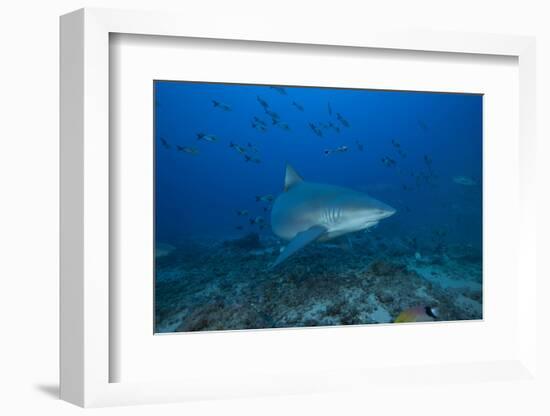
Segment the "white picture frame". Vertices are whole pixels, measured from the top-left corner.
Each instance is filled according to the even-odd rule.
[[[109,150],[109,36],[114,33],[179,37],[274,42],[287,44],[330,45],[337,47],[377,48],[459,54],[503,55],[517,58],[519,67],[519,201],[518,240],[513,242],[518,258],[517,268],[522,274],[517,293],[518,346],[516,355],[497,362],[442,363],[438,366],[419,366],[415,373],[420,380],[433,380],[435,374],[442,378],[478,382],[489,377],[522,380],[536,376],[536,295],[535,243],[536,218],[528,213],[535,212],[534,186],[535,164],[535,43],[532,37],[456,33],[384,32],[372,30],[329,33],[312,25],[306,33],[299,27],[284,27],[266,22],[244,20],[238,24],[216,19],[208,25],[192,16],[102,9],[83,9],[61,17],[61,358],[61,398],[81,406],[101,406],[190,400],[196,398],[236,397],[264,394],[319,392],[343,389],[363,384],[368,385],[411,373],[405,370],[382,368],[367,372],[336,369],[327,377],[320,379],[316,373],[279,375],[253,380],[240,379],[234,374],[220,374],[215,380],[195,377],[179,381],[133,382],[111,382],[110,365],[119,358],[110,348],[110,309],[112,305],[110,273],[114,264],[109,252],[110,238],[110,172],[113,168]]]

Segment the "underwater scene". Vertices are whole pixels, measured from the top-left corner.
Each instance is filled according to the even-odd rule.
[[[482,319],[482,95],[472,94],[170,81],[154,81],[155,218],[154,333],[470,320]]]

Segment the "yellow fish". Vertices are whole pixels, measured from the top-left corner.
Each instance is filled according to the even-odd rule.
[[[424,322],[435,321],[438,317],[438,309],[433,307],[425,306],[420,306],[416,307],[410,308],[401,312],[394,321],[394,323],[420,322]]]

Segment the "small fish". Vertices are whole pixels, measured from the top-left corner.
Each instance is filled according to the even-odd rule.
[[[428,127],[426,123],[423,120],[419,119],[417,120],[420,127],[424,132],[426,132],[428,131]]]
[[[271,202],[274,200],[274,196],[270,194],[262,196],[256,196],[256,202],[261,202],[259,201],[266,202]]]
[[[292,105],[295,107],[300,111],[302,112],[304,111],[304,107],[300,104],[295,101],[294,102],[293,100]]]
[[[261,124],[255,123],[254,120],[251,124],[251,126],[262,133],[267,131],[268,130],[266,126]]]
[[[249,155],[245,154],[244,157],[246,162],[250,162],[258,164],[262,162],[261,161],[259,158],[255,158]]]
[[[319,122],[318,125],[323,129],[327,130],[329,127],[329,125],[323,122]]]
[[[161,136],[160,140],[163,147],[167,149],[171,149],[171,145],[162,137]]]
[[[267,123],[263,120],[256,116],[254,116],[253,119],[254,122],[256,123],[267,127]]]
[[[251,142],[247,143],[247,146],[252,152],[257,153],[258,153],[258,149],[251,143],[249,143]]]
[[[265,223],[265,219],[263,217],[259,216],[258,216],[254,218],[250,218],[249,221],[251,225],[257,224],[261,224]]]
[[[424,161],[427,166],[431,166],[432,164],[432,160],[430,156],[428,155],[424,155]]]
[[[268,212],[271,208],[271,205],[267,205],[269,206],[265,206],[263,209],[264,212]]]
[[[330,102],[328,102],[327,106],[329,115],[332,116],[332,108]]]
[[[234,228],[238,230],[242,230],[245,228],[241,225],[239,225]]]
[[[358,151],[363,152],[364,148],[364,145],[360,142],[357,140],[355,141]]]
[[[400,148],[401,146],[401,145],[397,140],[393,139],[391,141],[393,146],[397,148]]]
[[[336,113],[337,118],[340,123],[344,126],[349,128],[350,126],[349,122],[339,113]]]
[[[386,156],[381,159],[382,163],[388,167],[392,167],[395,166],[396,163],[395,160],[394,160],[389,157]]]
[[[210,142],[217,142],[218,140],[218,138],[216,136],[212,135],[207,135],[204,133],[201,132],[197,133],[197,140],[202,140]]]
[[[182,146],[176,145],[176,147],[177,151],[178,151],[193,155],[197,155],[199,154],[199,150],[197,148],[193,147]]]
[[[334,130],[338,133],[340,133],[341,129],[333,123],[329,121],[328,126]]]
[[[280,94],[283,95],[287,95],[285,88],[277,86],[270,86],[270,88],[276,91]]]
[[[437,320],[439,312],[438,308],[427,306],[419,306],[417,307],[410,308],[401,312],[394,321],[394,323],[420,322],[428,322]]]
[[[407,156],[406,152],[404,152],[400,147],[398,150],[398,154],[403,158],[405,158]]]
[[[269,106],[268,102],[263,99],[259,96],[257,96],[257,100],[264,109],[270,108],[269,107]]]
[[[279,114],[271,110],[267,109],[265,109],[266,114],[270,116],[272,120],[272,124],[276,124],[279,119],[280,121],[280,117]]]
[[[249,215],[249,211],[247,210],[240,210],[236,211],[237,215],[240,216],[247,216]]]
[[[218,108],[226,112],[232,111],[232,108],[228,105],[215,100],[212,100],[213,106]]]
[[[348,151],[349,150],[347,146],[344,145],[339,147],[335,149],[329,149],[324,151],[325,154],[328,155],[332,153],[344,153]]]
[[[241,154],[245,154],[246,152],[246,150],[242,147],[232,142],[229,145],[229,147],[234,149]]]
[[[291,131],[291,129],[289,125],[285,122],[275,121],[274,119],[274,124],[280,128],[285,131]]]
[[[317,136],[322,137],[323,137],[322,131],[313,123],[309,122],[309,126]]]
[[[467,176],[466,176],[458,175],[460,176],[455,176],[452,178],[454,183],[465,186],[476,186],[477,182],[473,179]]]

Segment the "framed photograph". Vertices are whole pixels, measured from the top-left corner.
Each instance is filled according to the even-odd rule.
[[[535,376],[536,323],[528,317],[535,314],[534,219],[530,217],[534,153],[534,39],[521,37],[470,34],[376,33],[327,35],[320,27],[305,34],[297,27],[282,31],[272,25],[246,21],[239,36],[227,21],[206,32],[199,20],[168,14],[86,9],[61,17],[61,397],[83,407],[278,394],[373,389],[398,377],[404,384],[437,379],[442,381],[523,380]]]
[[[482,94],[476,94],[213,83],[156,80],[154,85],[155,113],[155,333],[441,321],[482,319]]]

